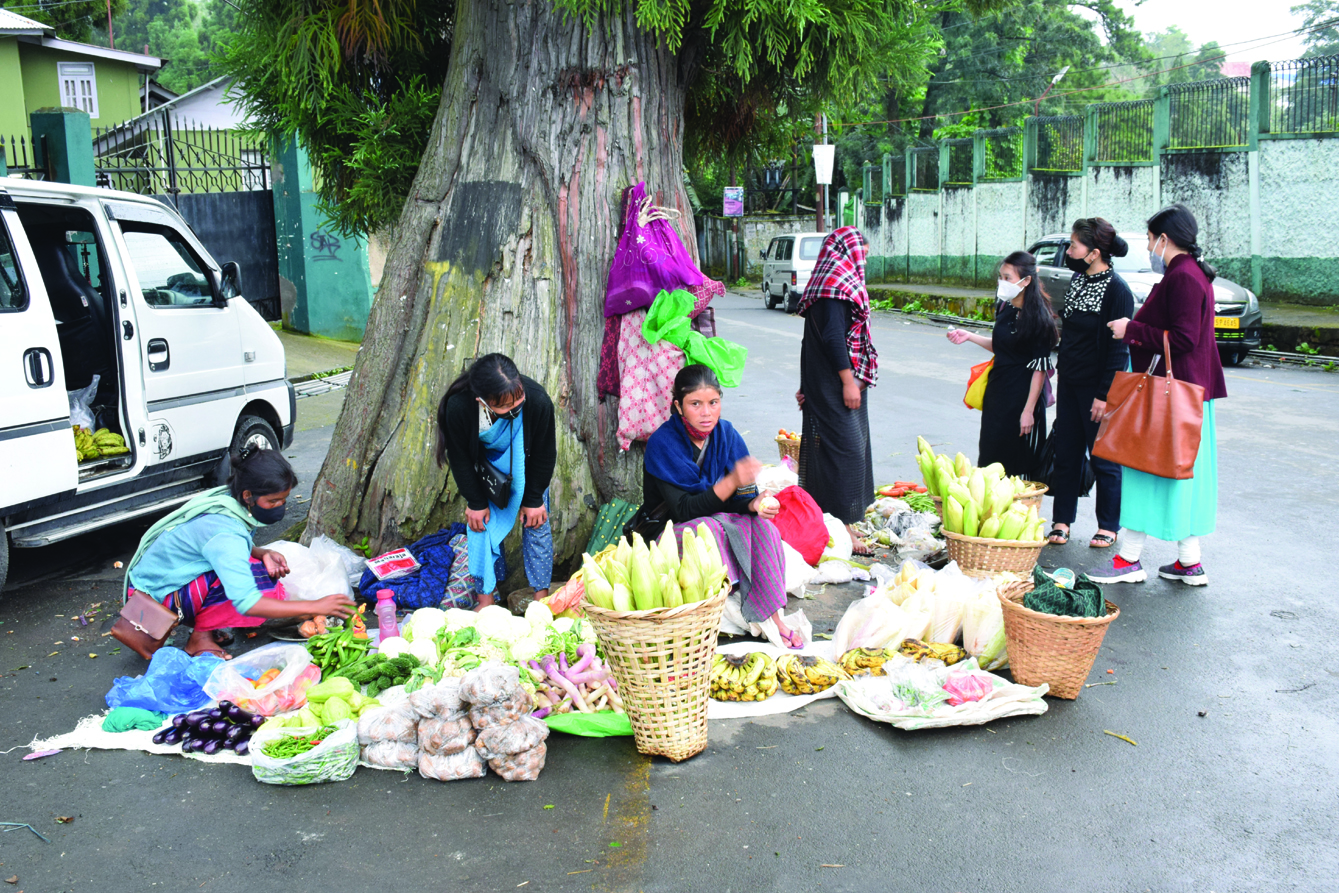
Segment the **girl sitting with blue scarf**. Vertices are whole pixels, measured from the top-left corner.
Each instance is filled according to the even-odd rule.
[[[784,583],[784,558],[779,530],[771,521],[778,511],[779,504],[760,495],[755,482],[761,463],[749,454],[746,444],[728,421],[721,419],[721,385],[709,367],[695,363],[682,369],[675,377],[671,415],[648,439],[644,459],[644,503],[653,517],[664,517],[674,522],[676,534],[681,537],[683,528],[703,520],[715,537],[731,581],[737,585],[743,615],[751,624],[773,619],[783,640],[792,648],[803,647],[802,635],[784,625],[781,614],[787,599]]]

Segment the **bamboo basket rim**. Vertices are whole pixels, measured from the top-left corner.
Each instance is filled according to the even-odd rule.
[[[986,546],[997,546],[1007,548],[1023,548],[1042,547],[1046,545],[1045,539],[1039,541],[1009,540],[968,536],[941,529],[941,533],[944,537],[962,541],[968,543]]]
[[[778,442],[781,443],[799,443],[799,439],[794,439],[778,435],[773,438]]]
[[[728,579],[718,593],[712,597],[670,608],[660,608],[637,610],[626,612],[604,609],[583,598],[583,604],[586,611],[607,620],[620,621],[624,620],[635,621],[668,621],[677,619],[702,609],[718,601],[724,601],[731,588]]]
[[[1024,617],[1060,625],[1093,627],[1109,624],[1120,615],[1120,608],[1104,596],[1103,601],[1107,612],[1101,617],[1074,617],[1063,615],[1055,615],[1033,610],[1022,604],[1022,600],[1035,586],[1031,580],[1023,580],[1008,583],[999,587],[996,594],[1005,610],[1010,610]]]

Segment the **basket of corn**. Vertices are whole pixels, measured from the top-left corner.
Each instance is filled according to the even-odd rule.
[[[684,528],[681,547],[672,525],[667,524],[663,535],[649,545],[634,533],[631,542],[625,537],[596,556],[582,555],[586,616],[593,626],[629,718],[637,748],[642,753],[665,756],[677,762],[701,753],[707,745],[707,711],[711,670],[725,598],[731,586],[713,534],[703,522],[695,528]]]

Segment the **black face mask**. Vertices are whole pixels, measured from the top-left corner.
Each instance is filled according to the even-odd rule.
[[[286,506],[282,505],[267,509],[263,508],[258,505],[249,506],[249,511],[253,517],[264,525],[271,525],[277,523],[284,517]]]
[[[1087,260],[1073,258],[1066,254],[1065,257],[1065,263],[1067,268],[1077,273],[1086,273],[1090,264]]]

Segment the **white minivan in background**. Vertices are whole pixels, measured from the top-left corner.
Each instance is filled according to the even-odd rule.
[[[780,236],[773,239],[767,249],[761,251],[763,266],[762,292],[767,309],[773,309],[779,302],[786,313],[794,313],[808,282],[826,235],[818,232],[804,232]]]
[[[217,265],[176,211],[154,198],[109,190],[8,178],[0,180],[0,589],[7,575],[9,547],[38,547],[141,516],[167,511],[218,482],[223,457],[247,443],[279,449],[292,443],[296,396],[287,380],[283,347],[276,333],[243,297],[238,264]],[[70,391],[87,390],[95,426],[123,436],[128,453],[79,462],[72,428]]]

